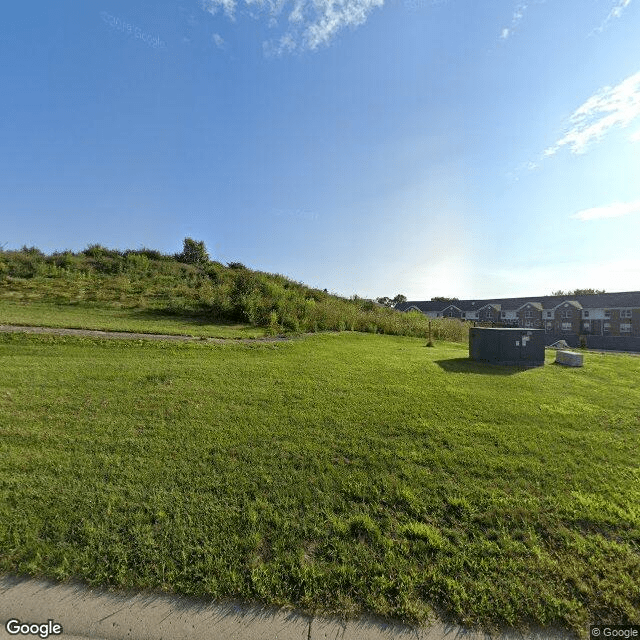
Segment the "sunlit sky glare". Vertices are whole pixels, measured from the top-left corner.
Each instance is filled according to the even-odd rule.
[[[32,244],[48,252],[99,243],[117,249],[149,247],[172,253],[180,250],[185,236],[205,241],[213,260],[236,261],[344,295],[375,297],[403,293],[412,301],[440,295],[475,298],[545,295],[555,290],[592,287],[613,291],[640,290],[640,0],[272,0],[81,1],[56,2],[7,3],[0,28],[0,242],[8,249]]]

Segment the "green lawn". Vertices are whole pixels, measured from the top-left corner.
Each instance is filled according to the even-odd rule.
[[[161,310],[117,307],[113,303],[93,304],[86,303],[75,305],[37,301],[23,302],[0,299],[0,324],[73,328],[163,334],[200,336],[220,338],[256,338],[265,336],[265,329],[246,324],[214,322],[206,313],[186,312],[172,314]]]
[[[587,623],[640,621],[640,357],[586,354],[582,370],[552,365],[525,371],[469,363],[464,345],[441,343],[429,350],[423,340],[344,332],[277,344],[154,343],[0,334],[0,571],[63,578],[74,576],[96,585],[154,589],[219,597],[228,596],[349,614],[365,611],[419,621],[434,611],[454,621],[484,626],[527,623],[560,624],[584,636]]]

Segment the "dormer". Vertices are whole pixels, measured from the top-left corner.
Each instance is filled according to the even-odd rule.
[[[565,300],[554,307],[554,309],[556,316],[559,314],[561,318],[571,318],[577,316],[579,317],[581,311],[583,307],[578,301]]]
[[[460,317],[462,314],[462,310],[456,306],[451,304],[444,309],[443,308],[442,315],[444,317]]]
[[[477,309],[478,318],[491,317],[500,317],[501,305],[499,304],[493,304],[489,303]]]
[[[543,308],[542,303],[529,301],[520,306],[516,311],[516,315],[522,313],[525,318],[532,318],[537,316],[537,314],[542,312]]]

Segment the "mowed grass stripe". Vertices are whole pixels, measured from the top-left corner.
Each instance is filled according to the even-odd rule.
[[[98,584],[245,599],[343,613],[366,611],[420,621],[434,611],[468,625],[559,624],[583,634],[588,622],[640,620],[640,477],[638,462],[640,415],[639,358],[586,354],[583,370],[549,366],[525,371],[469,363],[464,345],[442,344],[426,349],[423,340],[346,332],[287,343],[253,345],[215,345],[129,342],[9,334],[0,336],[0,411],[2,468],[0,472],[0,570],[63,578],[74,576]]]
[[[37,301],[23,302],[0,299],[0,324],[112,331],[117,331],[222,338],[256,338],[265,336],[265,329],[245,324],[212,320],[210,312],[185,311],[181,313],[171,313],[160,309],[115,307],[114,303],[55,304],[50,302]]]

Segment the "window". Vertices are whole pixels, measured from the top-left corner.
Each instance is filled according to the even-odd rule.
[[[583,321],[582,325],[582,329],[585,331],[590,331],[590,321]]]
[[[624,309],[622,310],[621,311],[621,318],[631,318],[632,316],[632,310],[630,309]]]
[[[466,312],[462,312],[462,318],[466,318]]]
[[[506,317],[506,312],[504,311],[501,312],[501,317],[504,318]]]
[[[552,331],[553,325],[553,323],[548,321],[547,323],[546,321],[546,330],[548,331]]]
[[[531,318],[533,315],[532,311],[528,310],[526,311],[525,312],[525,318]]]
[[[567,310],[563,311],[561,317],[564,318],[571,318],[571,311]]]
[[[587,310],[583,311],[583,316],[586,318],[590,317],[589,316],[589,311],[585,311]]]
[[[610,322],[604,322],[603,328],[604,330],[604,332],[610,332],[610,326],[611,328]]]
[[[552,317],[552,313],[551,311],[547,311],[547,318],[551,318]]]
[[[604,317],[608,319],[609,318],[611,318],[611,310],[607,309],[605,309],[604,313]]]
[[[570,322],[562,322],[562,331],[571,331],[572,327],[572,323]]]
[[[620,323],[620,332],[631,332],[631,323]]]

